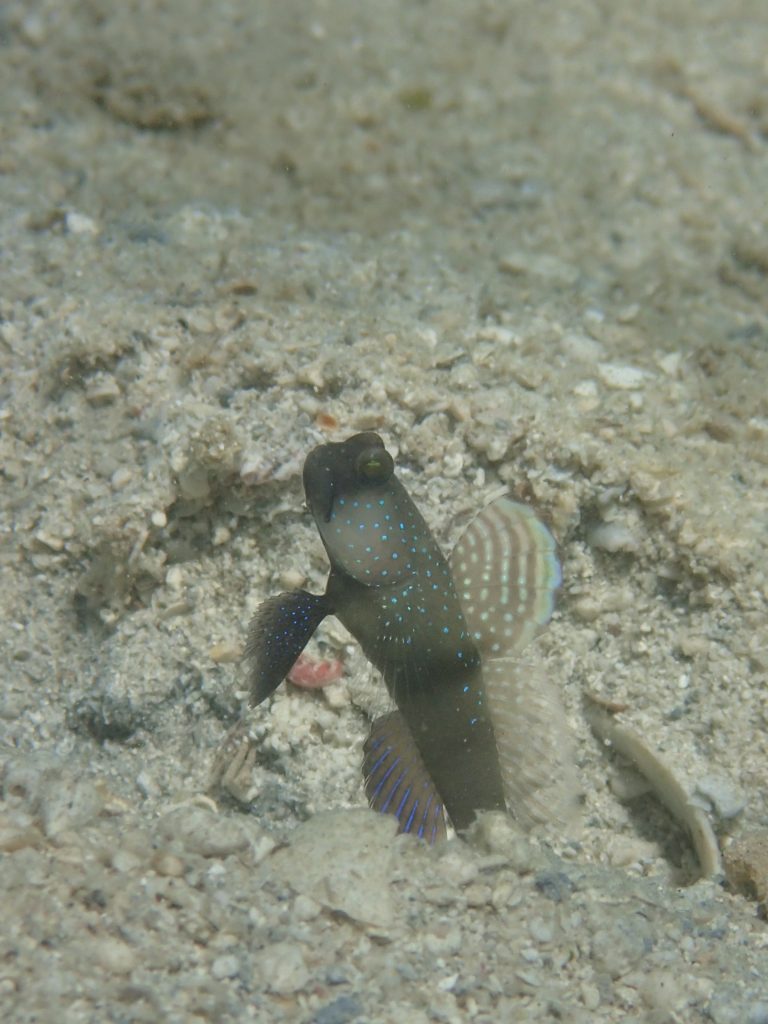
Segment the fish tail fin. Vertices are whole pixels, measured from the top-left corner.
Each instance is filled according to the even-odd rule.
[[[455,546],[451,558],[451,567],[456,588],[468,626],[484,660],[519,652],[548,622],[553,612],[555,593],[562,579],[554,538],[529,506],[515,502],[505,495],[488,505],[468,526]]]
[[[491,659],[483,664],[483,675],[489,708],[494,727],[500,766],[508,808],[524,828],[549,824],[572,836],[578,833],[582,792],[577,779],[574,747],[564,709],[556,689],[544,675],[543,669],[535,657]]]
[[[258,705],[272,693],[286,676],[322,620],[332,610],[328,599],[322,595],[314,595],[302,590],[284,593],[268,599],[261,604],[250,623],[245,653],[249,666],[250,702],[252,706]]]
[[[442,803],[404,719],[400,712],[394,711],[375,720],[364,748],[363,771],[366,795],[372,809],[395,816],[399,824],[398,832],[417,835],[432,844],[446,838],[445,814]]]

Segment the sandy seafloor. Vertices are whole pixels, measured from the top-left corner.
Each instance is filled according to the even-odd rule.
[[[268,2],[30,0],[0,4],[0,356],[2,360],[2,691],[0,695],[0,1015],[9,1022],[186,1021],[396,1022],[527,1021],[759,1024],[768,1020],[766,645],[768,479],[768,13],[764,0],[509,2],[499,0]],[[299,583],[322,590],[327,563],[302,501],[300,465],[313,444],[376,428],[398,458],[400,476],[445,546],[500,486],[541,508],[562,547],[564,584],[557,614],[533,654],[563,694],[584,801],[582,833],[521,835],[512,823],[489,819],[470,843],[454,839],[438,849],[392,835],[391,820],[362,809],[361,745],[383,692],[341,627],[329,620],[312,653],[345,660],[345,679],[322,692],[285,687],[249,717],[255,762],[224,789],[210,786],[214,758],[243,705],[245,672],[239,657],[248,620],[262,598]],[[687,839],[628,766],[595,740],[584,719],[585,690],[626,707],[621,719],[658,750],[689,792],[710,805],[722,847],[741,843],[743,894],[717,879],[697,882]]]

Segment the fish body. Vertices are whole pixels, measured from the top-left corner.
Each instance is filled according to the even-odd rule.
[[[429,603],[436,599],[429,583],[422,578],[378,587],[374,590],[332,573],[328,591],[336,615],[359,642],[369,660],[380,671],[417,748],[426,769],[455,827],[460,830],[471,824],[477,810],[503,810],[506,806],[492,723],[487,709],[480,655],[471,638],[453,588],[440,592],[438,610],[433,614]]]
[[[251,625],[247,652],[251,662],[251,702],[257,704],[277,687],[325,614],[335,614],[358,641],[369,660],[380,672],[399,711],[376,721],[365,751],[366,792],[372,807],[397,816],[402,831],[414,831],[432,840],[444,834],[443,806],[457,830],[468,828],[478,810],[503,810],[507,804],[492,709],[485,683],[484,662],[519,648],[551,614],[553,593],[560,580],[553,539],[528,509],[505,498],[489,507],[464,533],[449,564],[411,498],[394,473],[394,463],[378,435],[368,432],[315,448],[306,459],[303,476],[307,501],[332,566],[324,595],[297,591],[268,600],[258,611]]]

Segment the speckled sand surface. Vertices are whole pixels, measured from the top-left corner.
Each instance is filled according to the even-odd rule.
[[[198,1021],[382,1022],[529,1021],[760,1024],[768,1021],[767,527],[768,523],[768,12],[764,0],[513,2],[267,2],[26,0],[0,6],[0,358],[2,362],[2,691],[0,695],[0,1015],[9,1022]],[[392,822],[365,810],[358,770],[368,717],[383,699],[342,629],[330,621],[312,651],[345,659],[346,678],[321,693],[282,687],[273,703],[250,715],[256,766],[228,786],[250,797],[246,807],[209,783],[217,752],[239,716],[245,674],[238,659],[248,619],[263,597],[301,582],[322,589],[327,566],[301,499],[300,466],[310,446],[376,428],[397,455],[402,479],[447,547],[473,512],[503,486],[542,509],[562,547],[565,582],[558,614],[533,654],[562,692],[584,795],[583,833],[524,837],[508,822],[486,819],[470,844],[454,839],[437,851],[392,835]],[[713,803],[720,842],[741,844],[748,898],[715,881],[697,882],[687,842],[628,766],[599,747],[584,718],[585,690],[627,707],[621,719],[661,752],[684,786]]]

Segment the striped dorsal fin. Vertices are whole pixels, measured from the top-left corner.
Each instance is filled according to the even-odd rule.
[[[502,496],[486,507],[468,526],[457,543],[451,557],[451,567],[456,588],[470,632],[484,658],[495,658],[519,652],[549,620],[553,612],[555,592],[561,583],[561,573],[554,538],[529,507]]]

